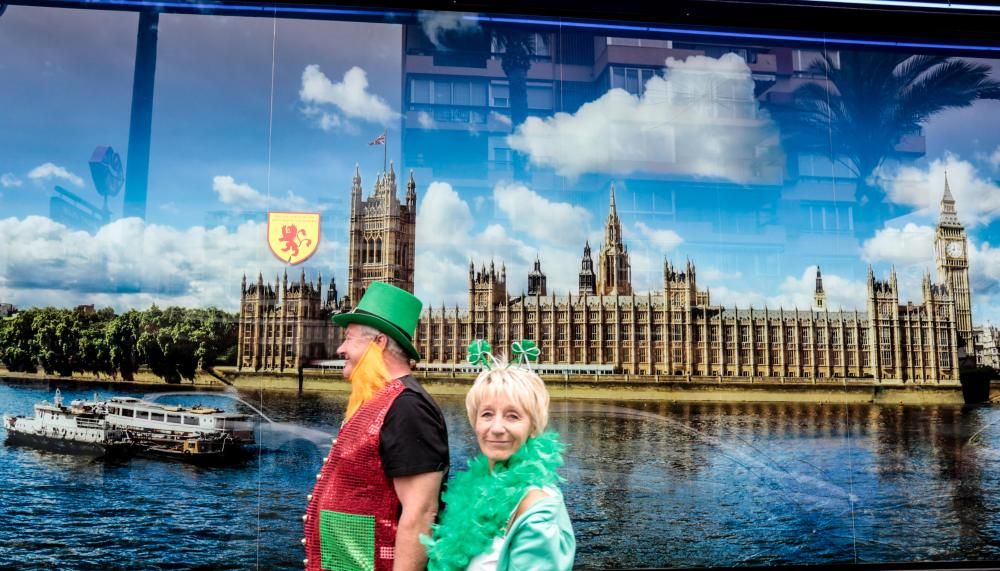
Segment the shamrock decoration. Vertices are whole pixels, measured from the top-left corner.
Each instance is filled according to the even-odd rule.
[[[525,339],[518,342],[514,342],[511,347],[512,353],[515,362],[520,363],[537,362],[540,355],[540,350],[536,345],[534,341],[529,339]]]
[[[482,339],[478,339],[469,344],[468,351],[468,362],[473,365],[480,365],[486,369],[490,369],[491,347],[487,341]]]

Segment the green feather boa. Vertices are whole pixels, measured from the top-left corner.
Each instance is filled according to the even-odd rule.
[[[460,571],[465,569],[473,558],[489,550],[494,539],[502,535],[512,513],[531,487],[555,486],[563,480],[555,471],[563,462],[562,453],[565,448],[556,432],[546,432],[539,436],[528,439],[508,461],[496,464],[491,474],[487,457],[481,454],[469,461],[468,470],[455,475],[442,497],[446,506],[439,524],[432,526],[432,539],[422,535],[421,540],[428,548],[428,570],[433,571]]]

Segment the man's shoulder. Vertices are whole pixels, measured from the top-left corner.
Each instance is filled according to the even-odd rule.
[[[417,380],[411,373],[398,379],[404,385],[405,389],[411,391],[426,395],[427,394],[426,390]]]
[[[425,402],[436,409],[440,409],[436,402],[421,384],[411,375],[408,375],[399,379],[404,386],[404,389],[397,398],[397,403],[402,398],[404,403],[408,400],[412,402],[414,400]]]

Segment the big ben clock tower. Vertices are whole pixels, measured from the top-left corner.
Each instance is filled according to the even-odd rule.
[[[958,219],[954,199],[951,193],[946,176],[944,192],[940,205],[940,216],[935,238],[936,261],[939,280],[947,284],[953,295],[957,319],[956,327],[960,342],[971,343],[972,337],[971,296],[969,280],[968,253],[968,241],[964,227]]]

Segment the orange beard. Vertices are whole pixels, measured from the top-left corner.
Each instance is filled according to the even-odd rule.
[[[353,388],[349,398],[345,415],[345,423],[357,412],[360,407],[373,398],[375,394],[383,388],[389,381],[389,374],[384,362],[382,349],[373,340],[351,372],[349,379]]]

